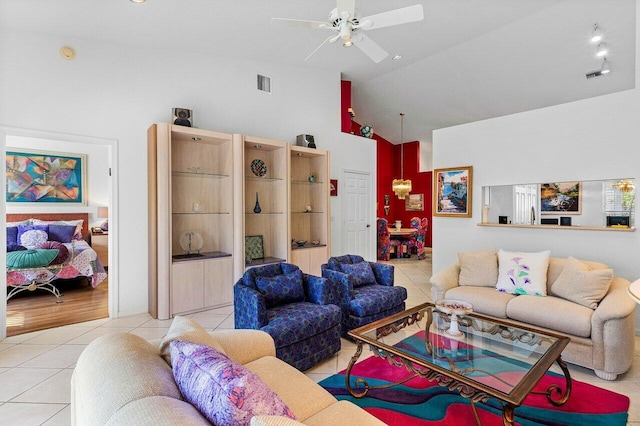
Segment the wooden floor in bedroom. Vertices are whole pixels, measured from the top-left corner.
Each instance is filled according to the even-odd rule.
[[[70,280],[56,284],[63,296],[62,303],[56,303],[56,297],[48,291],[40,290],[33,292],[26,291],[11,298],[7,303],[7,337],[25,333],[108,317],[108,277],[94,289],[84,280]]]

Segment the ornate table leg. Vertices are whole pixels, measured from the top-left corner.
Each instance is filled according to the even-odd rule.
[[[514,409],[515,407],[509,404],[505,404],[503,407],[503,426],[513,426],[514,424]]]
[[[356,385],[360,384],[364,385],[364,390],[361,392],[356,392],[351,386],[350,379],[351,371],[353,367],[362,353],[363,347],[363,341],[357,341],[357,351],[352,357],[347,368],[345,376],[346,388],[353,397],[360,398],[365,396],[369,389],[368,385],[364,380],[360,378],[356,379]]]
[[[567,402],[571,394],[572,386],[572,382],[568,368],[565,362],[559,356],[556,361],[562,370],[565,377],[566,388],[563,395],[561,388],[557,385],[552,385],[547,389],[546,394],[548,401],[555,406],[561,406]],[[560,399],[552,399],[552,394],[560,395]]]

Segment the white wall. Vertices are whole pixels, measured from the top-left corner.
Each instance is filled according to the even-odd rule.
[[[294,142],[297,134],[314,134],[318,148],[331,151],[331,176],[337,178],[343,169],[359,169],[375,174],[375,145],[360,143],[354,151],[351,138],[340,133],[340,74],[335,72],[287,67],[274,64],[214,57],[185,52],[145,50],[93,41],[2,30],[0,37],[0,125],[110,139],[118,142],[119,185],[118,189],[120,249],[118,253],[120,284],[117,316],[147,311],[147,239],[146,129],[153,123],[168,121],[172,107],[193,108],[195,127],[233,133],[241,133]],[[332,235],[340,235],[341,223],[339,200],[332,200]],[[256,73],[271,77],[272,95],[256,91]],[[58,52],[63,45],[70,45],[78,52],[74,61],[63,60]],[[340,246],[333,244],[334,254]],[[375,190],[370,197],[375,201]]]
[[[82,154],[86,155],[85,172],[87,177],[85,188],[88,206],[70,206],[62,204],[50,203],[8,203],[6,207],[7,213],[22,213],[39,212],[43,213],[74,212],[87,212],[89,216],[89,226],[99,226],[104,220],[97,217],[97,207],[109,205],[109,168],[108,157],[109,151],[106,146],[68,142],[57,140],[18,136],[7,136],[6,146],[7,150],[16,149],[39,150],[53,153]]]

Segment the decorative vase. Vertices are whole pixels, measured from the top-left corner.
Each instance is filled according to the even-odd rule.
[[[308,178],[308,180],[310,183],[314,183],[316,179],[314,174],[312,173],[311,172]]]
[[[488,205],[484,205],[482,209],[482,223],[488,223],[489,221],[488,219],[490,207]]]
[[[401,222],[400,220],[396,220],[395,223],[396,230],[397,228],[398,230],[401,229]]]
[[[256,192],[256,200],[255,205],[253,210],[255,214],[261,213],[261,208],[259,202],[258,192]]]

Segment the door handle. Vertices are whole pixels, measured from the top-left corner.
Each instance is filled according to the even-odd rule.
[[[367,224],[366,227],[369,228],[372,226],[369,224]]]

